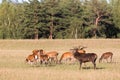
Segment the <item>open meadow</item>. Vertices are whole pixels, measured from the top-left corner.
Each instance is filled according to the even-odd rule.
[[[120,39],[58,39],[52,40],[46,39],[43,39],[39,40],[0,40],[0,80],[120,80]],[[97,64],[97,69],[95,70],[94,71],[92,63],[87,63],[85,64],[91,68],[85,69],[84,67],[86,66],[82,65],[83,69],[81,70],[79,70],[79,65],[78,63],[74,64],[56,64],[49,66],[42,65],[36,66],[32,66],[28,64],[25,63],[25,60],[28,55],[31,54],[33,49],[42,49],[46,51],[58,51],[59,53],[58,58],[60,59],[61,54],[68,51],[72,48],[80,45],[88,46],[85,48],[86,52],[93,52],[97,54],[98,55]],[[98,62],[99,57],[100,59],[101,54],[108,51],[113,52],[113,62],[111,63],[106,63],[106,61],[104,61],[101,63]]]

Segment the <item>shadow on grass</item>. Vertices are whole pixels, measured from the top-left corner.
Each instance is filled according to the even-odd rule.
[[[48,65],[44,64],[38,64],[36,65],[32,65],[29,67],[55,67],[57,65],[55,64],[46,64]]]
[[[95,69],[92,67],[82,67],[82,69]],[[97,67],[96,70],[106,69],[105,68],[105,67]]]
[[[120,64],[120,62],[116,61],[117,62],[107,62],[110,64]]]

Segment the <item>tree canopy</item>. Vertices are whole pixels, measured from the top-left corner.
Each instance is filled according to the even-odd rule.
[[[23,1],[22,3],[19,3],[18,0],[8,0],[3,0],[1,4],[0,5],[0,39],[40,39],[44,38],[55,39],[71,39],[90,38],[120,38],[120,14],[119,16],[120,11],[119,9],[120,5],[120,1],[118,0],[109,0],[109,4],[107,1],[108,0],[28,0],[28,2]]]

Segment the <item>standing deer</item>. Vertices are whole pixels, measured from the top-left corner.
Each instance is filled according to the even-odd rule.
[[[91,62],[93,63],[94,67],[95,70],[96,68],[96,63],[97,55],[95,53],[91,53],[81,54],[77,51],[80,50],[78,48],[74,48],[73,50],[73,54],[75,58],[79,61],[80,65],[79,69],[81,69],[82,63]]]
[[[59,52],[54,51],[46,52],[46,54],[43,50],[39,50],[41,55],[42,54],[49,56],[47,57],[49,57],[49,61],[50,59],[52,63],[53,60],[53,62],[58,63],[58,57],[57,59],[58,53]]]
[[[72,52],[67,52],[63,53],[59,61],[60,64],[63,59],[67,61],[67,60],[72,61],[76,61],[76,59],[74,57]],[[83,46],[78,46],[77,49],[78,47],[78,52],[81,54],[85,54],[87,52],[83,49],[86,48],[88,48]]]

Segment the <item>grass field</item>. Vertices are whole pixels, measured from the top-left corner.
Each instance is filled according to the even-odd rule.
[[[50,40],[44,39],[46,40],[0,40],[0,80],[120,80],[120,39],[78,39],[74,40],[72,39]],[[79,45],[82,45],[87,46],[86,51],[87,52],[93,52],[97,54],[99,58],[102,53],[109,51],[113,52],[113,63],[105,63],[105,61],[102,63],[98,63],[98,58],[97,61],[97,69],[95,70],[94,71],[92,63],[86,63],[88,64],[86,65],[91,67],[89,69],[85,69],[83,64],[83,69],[81,70],[79,70],[79,64],[77,64],[77,63],[73,65],[67,64],[56,65],[48,66],[47,67],[43,65],[41,66],[33,66],[26,64],[25,63],[25,58],[30,54],[31,54],[33,49],[43,49],[46,51],[52,51],[54,50],[59,52],[59,58],[63,52],[69,51],[69,49]]]

